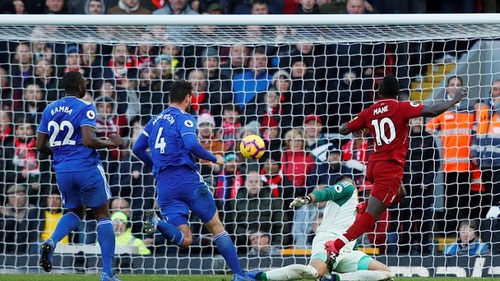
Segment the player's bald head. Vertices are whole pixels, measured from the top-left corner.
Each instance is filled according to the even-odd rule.
[[[392,75],[388,75],[383,78],[383,79],[380,85],[379,90],[379,94],[384,97],[397,97],[399,94],[399,83],[397,79],[397,78]]]

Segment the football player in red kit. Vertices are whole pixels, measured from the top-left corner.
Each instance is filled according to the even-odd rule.
[[[398,101],[399,87],[398,79],[391,75],[383,77],[379,90],[379,100],[372,106],[364,110],[354,119],[342,125],[339,131],[342,135],[346,135],[354,131],[369,129],[375,140],[375,151],[369,158],[366,177],[373,185],[366,211],[357,217],[352,226],[337,240],[325,242],[325,248],[330,259],[329,263],[333,264],[341,248],[347,243],[356,239],[366,232],[373,230],[376,221],[379,217],[394,201],[401,185],[408,147],[409,137],[409,120],[418,116],[431,117],[439,115],[462,100],[466,95],[466,90],[462,87],[456,96],[448,101],[430,106],[421,105],[406,101]]]

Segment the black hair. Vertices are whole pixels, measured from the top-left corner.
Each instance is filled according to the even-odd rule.
[[[449,84],[451,80],[451,79],[455,79],[459,80],[461,85],[463,86],[463,79],[459,76],[453,76],[449,77],[446,81],[446,86],[449,86]]]
[[[268,5],[268,1],[266,0],[252,0],[251,3],[252,6],[257,5]]]
[[[351,175],[343,174],[345,175],[341,175],[335,180],[334,184],[338,183],[345,180],[353,180],[352,176]]]
[[[379,90],[379,94],[384,97],[397,97],[399,94],[399,83],[397,79],[397,78],[392,75],[388,75],[383,78],[383,79],[380,85]]]
[[[171,104],[172,103],[179,103],[183,101],[184,101],[185,97],[191,94],[192,87],[190,83],[184,80],[178,80],[172,82],[169,95]]]
[[[64,87],[67,92],[78,92],[79,90],[78,88],[81,84],[81,86],[85,86],[85,80],[83,76],[80,72],[76,71],[69,71],[63,75],[62,82],[62,83]]]

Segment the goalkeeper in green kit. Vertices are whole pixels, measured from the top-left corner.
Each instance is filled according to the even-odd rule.
[[[359,202],[358,197],[357,189],[354,182],[351,177],[345,175],[340,177],[334,185],[321,190],[317,190],[306,196],[295,198],[290,207],[300,207],[307,204],[327,201],[321,225],[318,228],[312,244],[312,253],[310,261],[308,265],[293,264],[279,269],[273,269],[267,272],[257,271],[246,273],[256,280],[291,280],[304,279],[337,280],[392,280],[389,268],[385,265],[362,252],[357,250],[357,246],[355,241],[348,243],[340,252],[339,256],[327,266],[327,253],[324,247],[326,242],[337,238],[341,235],[351,226],[355,219],[357,211],[357,206]]]

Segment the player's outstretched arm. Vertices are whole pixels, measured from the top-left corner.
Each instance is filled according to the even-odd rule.
[[[37,137],[36,146],[37,150],[45,153],[51,155],[53,154],[53,152],[50,147],[48,141],[49,136],[47,134],[40,132],[37,133]]]
[[[133,147],[133,153],[143,162],[148,165],[152,167],[153,165],[153,161],[151,155],[147,150],[149,146],[148,143],[148,137],[147,137],[143,134],[141,134],[136,141]]]
[[[90,148],[97,149],[112,147],[117,147],[121,145],[122,145],[122,139],[119,135],[115,134],[111,134],[107,140],[98,138],[95,135],[95,128],[91,126],[83,126],[81,127],[82,137],[82,141],[83,145]]]
[[[183,137],[184,143],[188,151],[190,152],[197,157],[203,159],[219,164],[221,164],[217,157],[208,151],[199,143],[196,135],[194,134],[184,134]]]
[[[467,96],[467,91],[466,89],[462,87],[462,88],[458,89],[453,99],[452,100],[436,104],[428,107],[428,106],[424,107],[421,112],[421,116],[426,117],[434,117],[439,115],[443,113],[450,108],[461,101],[463,98]]]
[[[343,135],[347,135],[352,132],[349,128],[346,123],[343,123],[340,128],[339,131],[339,133]]]

